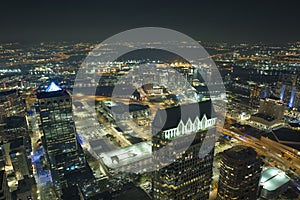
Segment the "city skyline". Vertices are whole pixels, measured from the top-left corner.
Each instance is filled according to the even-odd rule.
[[[18,2],[13,0],[2,3],[0,12],[0,199],[11,200],[192,200],[270,200],[299,200],[300,193],[300,31],[297,2],[251,1],[178,1],[138,1],[134,0],[122,1],[41,1],[31,0]]]
[[[215,118],[210,115],[210,99],[223,99],[218,90],[207,91],[205,80],[212,80],[213,65],[200,63],[191,64],[185,61],[180,61],[173,55],[142,50],[145,59],[136,52],[132,52],[121,59],[107,63],[93,62],[86,68],[81,65],[83,59],[91,48],[91,43],[57,43],[36,44],[37,49],[7,44],[2,52],[2,61],[0,92],[1,125],[0,130],[2,154],[0,154],[3,177],[4,196],[8,199],[27,195],[44,200],[56,198],[66,200],[82,198],[86,200],[99,199],[167,199],[174,198],[225,199],[229,196],[241,195],[240,191],[236,192],[237,184],[244,187],[251,183],[251,189],[241,194],[259,198],[284,198],[290,195],[295,199],[299,193],[298,188],[300,167],[299,150],[300,99],[299,86],[300,80],[297,55],[298,44],[294,43],[283,46],[272,46],[236,44],[204,43],[210,52],[223,79],[223,83],[214,81],[213,85],[224,84],[228,103],[224,126]],[[208,131],[216,129],[222,134],[214,144],[211,151],[200,157],[201,148],[209,148],[203,140]],[[249,146],[252,158],[248,160],[247,155],[235,155],[235,148],[242,145]],[[74,84],[75,76],[80,67],[87,78]],[[188,146],[189,142],[184,140],[193,137],[193,133],[197,134],[192,143],[183,153],[180,148]],[[130,85],[140,83],[134,90],[118,83],[120,80]],[[199,114],[195,108],[188,108],[195,99],[199,104]],[[95,74],[102,74],[98,83],[91,81]],[[173,144],[171,156],[166,149],[168,143]],[[157,66],[151,70],[142,70],[145,65]],[[158,128],[151,133],[152,115],[156,116],[152,127]],[[132,70],[137,70],[138,75],[125,75]],[[183,75],[184,79],[175,78],[176,71]],[[257,159],[263,161],[262,172],[259,164],[255,164]],[[116,86],[120,89],[117,96],[112,95]],[[94,87],[98,87],[94,95],[89,92]],[[233,159],[225,158],[228,151]],[[187,83],[191,85],[191,89],[184,89]],[[167,111],[167,122],[163,121]],[[112,50],[106,46],[106,53]],[[162,166],[153,165],[154,161]],[[194,91],[196,95],[187,91]]]

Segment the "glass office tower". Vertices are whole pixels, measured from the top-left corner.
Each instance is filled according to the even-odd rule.
[[[50,165],[53,180],[56,186],[63,188],[66,184],[66,179],[64,178],[67,174],[85,167],[85,162],[84,155],[81,154],[79,150],[79,146],[76,139],[76,132],[74,122],[72,118],[72,104],[70,95],[67,91],[63,90],[53,83],[43,92],[37,94],[38,100],[38,105],[36,109],[40,116],[40,126],[43,133],[43,143]]]
[[[238,199],[256,200],[258,196],[257,192],[258,192],[259,179],[260,179],[262,168],[263,163],[261,159],[257,158],[257,154],[253,148],[239,145],[240,146],[235,146],[228,150],[224,151],[220,167],[220,175],[217,200]]]
[[[211,101],[206,101],[193,104],[189,104],[158,111],[154,120],[153,129],[158,133],[153,138],[153,152],[161,150],[168,145],[171,145],[170,152],[162,154],[158,153],[154,160],[160,165],[173,159],[172,163],[153,172],[153,199],[167,200],[198,199],[208,200],[209,196],[210,187],[212,175],[213,159],[214,147],[203,157],[198,154],[209,129],[215,130],[216,118],[212,116],[211,109]],[[186,150],[176,152],[176,156],[172,148],[179,149],[181,148]]]

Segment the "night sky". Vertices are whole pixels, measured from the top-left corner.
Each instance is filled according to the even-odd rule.
[[[50,1],[42,0],[36,1],[22,0],[18,1],[10,0],[6,2],[1,1],[0,8],[0,42],[8,42],[8,41],[19,42],[64,41],[101,41],[112,35],[125,30],[138,27],[152,26],[156,26],[174,29],[184,33],[192,37],[197,40],[208,41],[249,42],[260,42],[283,43],[293,41],[300,41],[300,23],[299,6],[296,1],[281,1],[257,0],[253,1],[245,0],[241,0],[237,1],[233,0],[222,1],[210,0],[202,1],[180,0],[141,0],[137,1],[115,0],[106,0],[62,1],[54,0]]]

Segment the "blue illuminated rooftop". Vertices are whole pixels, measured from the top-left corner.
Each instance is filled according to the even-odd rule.
[[[51,82],[51,83],[47,88],[45,91],[47,92],[51,92],[60,91],[63,89],[61,88],[53,82]]]

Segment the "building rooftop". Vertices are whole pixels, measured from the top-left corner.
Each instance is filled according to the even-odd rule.
[[[125,113],[129,111],[130,112],[134,112],[149,109],[149,107],[148,105],[132,104],[127,105],[123,103],[119,102],[111,101],[104,101],[105,106],[110,109],[112,109],[113,112],[117,114],[121,114]]]
[[[231,125],[239,129],[243,132],[247,134],[248,135],[255,137],[259,139],[262,133],[263,134],[264,132],[254,127],[247,125],[243,125],[238,123],[235,123]]]
[[[25,117],[17,116],[13,116],[5,118],[4,119],[4,123],[5,123],[7,128],[17,128],[26,127],[26,119]]]
[[[277,101],[277,102],[282,100],[278,97],[273,95],[269,96],[271,97],[262,98],[262,100],[271,101]]]
[[[247,160],[255,158],[257,154],[253,148],[239,145],[238,145],[224,151],[223,156],[228,158],[239,161],[237,160],[242,160],[246,162]]]
[[[279,140],[280,141],[292,141],[299,142],[300,140],[300,132],[298,131],[287,128],[281,128],[273,131]]]
[[[114,192],[104,191],[99,193],[92,197],[89,197],[88,200],[136,200],[134,199],[141,200],[139,199],[146,200],[150,200],[151,198],[147,195],[145,191],[143,191],[140,187],[136,187],[133,183],[128,183],[123,186],[122,189],[118,190]]]
[[[37,184],[36,183],[34,178],[30,177],[27,177],[19,181],[18,185],[20,185],[20,190],[18,186],[18,189],[20,191],[30,191],[32,189],[33,185]]]
[[[272,167],[265,170],[262,173],[262,174],[259,185],[263,187],[264,189],[269,191],[273,191],[277,189],[290,181],[290,179],[284,172],[277,168],[273,167]]]
[[[296,128],[300,127],[300,123],[289,123],[290,126]]]
[[[80,198],[79,191],[77,186],[69,186],[71,187],[63,188],[62,191],[63,192],[62,199],[65,200],[71,200],[69,199],[76,200],[80,200]]]
[[[158,127],[162,127],[162,130],[167,130],[172,128],[176,128],[181,120],[185,123],[189,120],[190,118],[193,122],[198,115],[200,121],[205,114],[208,119],[210,119],[214,113],[212,109],[212,103],[209,99],[209,101],[204,101],[196,103],[186,104],[179,106],[163,109],[159,109],[157,112],[153,122],[153,126]],[[185,112],[180,112],[183,111]]]
[[[0,97],[3,96],[5,96],[16,93],[17,90],[15,89],[11,90],[1,91],[0,93]]]
[[[128,200],[137,199],[148,200],[152,199],[139,187],[136,187],[134,184],[130,183],[128,184],[123,186],[122,190],[114,193],[113,195],[113,199],[116,200]]]
[[[261,118],[269,122],[271,122],[275,120],[275,118],[261,113],[257,113],[253,115],[253,116]]]
[[[24,145],[24,141],[22,137],[20,137],[15,139],[11,141],[10,142],[10,150],[12,151],[17,148],[18,148],[23,145]]]
[[[115,149],[115,148],[116,147],[111,144],[105,141],[105,139],[96,139],[98,140],[89,141],[90,146],[93,151],[97,154],[103,153],[107,151],[111,151]]]
[[[63,89],[61,88],[53,82],[52,81],[48,87],[47,87],[45,91],[47,92],[51,92],[60,91]]]
[[[117,168],[128,165],[128,164],[136,162],[150,157],[152,152],[152,143],[149,141],[145,142],[143,142],[120,149],[114,150],[112,151],[99,154],[99,157],[101,157],[106,165],[111,168]]]
[[[118,95],[124,96],[124,95],[130,97],[135,91],[137,89],[130,85],[120,84],[118,84],[114,86],[105,86],[101,85],[96,88],[96,95],[99,96],[120,96]],[[89,91],[93,93],[91,94],[95,94],[95,91],[90,88],[86,88],[85,94],[87,94]]]
[[[265,133],[263,135],[264,137],[268,137],[270,139],[283,144],[299,150],[300,150],[300,132],[298,131],[287,128],[279,128],[281,129],[273,130],[273,132]]]
[[[69,94],[65,91],[67,90],[57,90],[59,91],[47,92],[43,92],[37,93],[37,98],[39,99],[50,98],[62,96],[67,95]]]

